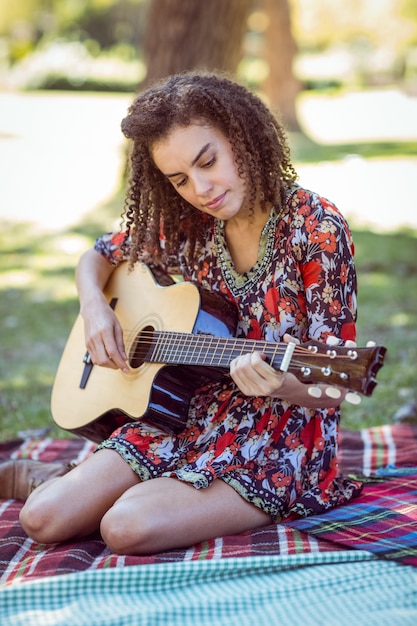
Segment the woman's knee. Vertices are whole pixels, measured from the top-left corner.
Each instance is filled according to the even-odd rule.
[[[20,522],[27,535],[34,540],[40,543],[53,543],[60,540],[57,536],[57,532],[56,525],[58,517],[56,509],[53,503],[49,502],[40,494],[33,493],[26,502],[20,512]]]
[[[127,501],[119,500],[107,512],[102,518],[100,526],[100,532],[103,540],[111,551],[116,554],[130,555],[135,554],[145,554],[152,540],[154,534],[152,521],[142,514],[130,515]]]

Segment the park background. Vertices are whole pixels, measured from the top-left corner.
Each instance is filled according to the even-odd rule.
[[[51,388],[59,358],[78,310],[73,271],[80,255],[103,231],[117,227],[122,209],[126,148],[119,126],[136,91],[154,77],[190,67],[222,67],[259,92],[281,114],[287,126],[292,153],[301,183],[333,200],[349,220],[354,234],[359,281],[358,343],[363,346],[369,338],[389,349],[376,392],[357,406],[344,405],[344,427],[355,428],[393,422],[399,409],[405,419],[416,420],[417,328],[417,209],[414,189],[417,173],[417,0],[357,0],[343,3],[326,0],[39,0],[0,1],[0,441],[31,434],[65,436],[53,423],[49,405]]]

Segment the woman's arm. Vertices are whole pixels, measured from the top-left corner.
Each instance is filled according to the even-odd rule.
[[[80,259],[76,272],[76,283],[80,304],[80,313],[84,321],[85,337],[85,343],[94,364],[121,370],[128,372],[127,357],[125,352],[122,329],[103,292],[105,286],[115,268],[103,256],[94,249],[89,249]]]

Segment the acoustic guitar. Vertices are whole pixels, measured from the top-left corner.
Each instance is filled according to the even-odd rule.
[[[130,273],[125,262],[115,269],[105,289],[105,293],[121,324],[130,368],[129,373],[94,365],[85,349],[83,321],[78,315],[60,360],[52,391],[51,407],[54,420],[62,428],[97,442],[101,441],[120,425],[144,418],[176,433],[184,428],[191,398],[199,386],[210,379],[219,380],[228,373],[230,362],[237,356],[254,351],[262,351],[273,368],[291,372],[302,382],[336,385],[369,397],[376,385],[376,374],[383,364],[386,349],[381,346],[362,348],[333,347],[314,341],[297,345],[239,338],[235,337],[237,316],[235,306],[224,298],[185,281],[162,287],[145,264],[137,264]]]

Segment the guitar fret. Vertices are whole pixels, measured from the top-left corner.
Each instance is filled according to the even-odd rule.
[[[212,357],[212,365],[214,365],[218,367],[223,365],[223,359],[224,353],[226,346],[226,342],[221,338],[217,338],[217,342],[215,350],[213,357],[216,357],[216,361]],[[223,348],[220,347],[223,342]],[[226,364],[229,365],[229,362]]]
[[[153,362],[165,362],[164,357],[164,343],[165,343],[163,335],[160,333],[155,333],[156,339],[155,346],[150,360]]]
[[[194,342],[190,342],[190,345],[187,345],[187,341],[183,341],[185,340],[180,335],[178,339],[178,340],[181,345],[182,354],[182,358],[181,362],[188,364],[195,364],[195,361],[193,356],[192,356],[195,350],[190,351],[191,345]]]
[[[196,350],[198,346],[198,342],[193,342],[190,342],[189,357],[189,359],[191,363],[195,363],[197,362],[196,355]]]
[[[184,361],[181,357],[181,352],[183,351],[184,341],[181,341],[177,333],[169,333],[168,338],[167,344],[168,350],[166,360],[170,362],[176,363]]]
[[[223,366],[229,366],[232,360],[237,356],[236,351],[236,346],[239,340],[231,338],[226,342],[223,350],[221,362]]]
[[[185,342],[181,342],[177,335],[172,334],[172,344],[173,342],[172,351],[172,357],[171,355],[172,360],[179,362],[184,362],[185,358],[184,354],[186,354],[186,349]]]
[[[196,358],[196,364],[200,365],[206,363],[205,354],[203,351],[206,347],[207,342],[210,346],[211,340],[211,336],[205,335],[200,335],[197,337],[199,346],[199,350],[198,354]]]
[[[198,339],[200,346],[198,364],[207,363],[208,365],[212,365],[212,361],[210,356],[212,352],[212,337],[207,335],[200,335]]]
[[[223,348],[218,354],[218,361],[217,365],[220,366],[222,365],[226,357],[225,358],[225,354],[227,347],[227,342],[225,341],[223,341]]]
[[[178,336],[174,333],[170,333],[171,343],[171,352],[169,361],[170,360],[171,360],[175,362],[181,362],[181,351],[183,350],[184,342],[181,342],[178,338]]]
[[[237,357],[249,352],[253,351],[255,344],[253,340],[240,339],[235,339],[231,350],[230,361]]]
[[[270,359],[270,363],[274,368],[278,370],[280,368],[286,348],[284,348],[279,344],[271,344],[266,347],[265,351]]]
[[[208,343],[207,355],[209,358],[209,362],[210,366],[218,366],[218,361],[217,350],[219,343],[219,338],[211,336],[210,335],[210,339]],[[215,360],[217,356],[217,363]]]

